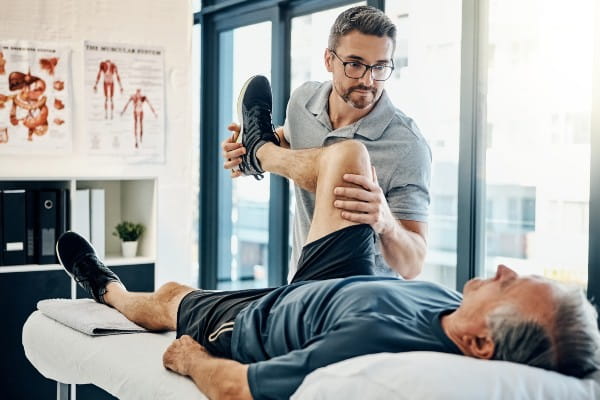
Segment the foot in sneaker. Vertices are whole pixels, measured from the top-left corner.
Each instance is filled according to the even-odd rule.
[[[264,172],[256,155],[257,150],[263,145],[269,142],[280,145],[279,137],[275,134],[271,116],[272,104],[272,100],[270,84],[266,77],[260,75],[256,75],[247,80],[240,93],[238,100],[238,118],[241,123],[241,129],[236,141],[238,143],[242,143],[247,152],[242,156],[242,161],[238,169],[245,175],[252,175],[258,180],[262,179]]]
[[[60,262],[65,269],[67,273],[99,303],[106,304],[103,298],[106,292],[106,286],[111,282],[117,282],[123,285],[117,275],[108,268],[99,260],[93,247],[87,240],[80,235],[74,232],[68,231],[61,235],[58,240],[56,246],[56,251]]]

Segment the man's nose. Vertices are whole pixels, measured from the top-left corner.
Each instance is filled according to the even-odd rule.
[[[369,68],[365,73],[361,79],[358,81],[362,84],[369,87],[372,86],[373,82],[372,75],[372,69]]]
[[[508,279],[513,278],[517,276],[516,272],[514,271],[508,267],[502,264],[501,264],[497,266],[498,270],[498,273],[500,277],[500,279]]]

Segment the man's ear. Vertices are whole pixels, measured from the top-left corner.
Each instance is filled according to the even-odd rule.
[[[327,71],[331,73],[332,71],[333,73],[332,59],[332,55],[329,50],[329,49],[326,48],[324,52],[324,61]]]
[[[492,339],[488,334],[480,335],[464,335],[461,339],[464,348],[468,350],[468,355],[476,358],[485,359],[491,359],[493,356],[495,348],[495,345]]]

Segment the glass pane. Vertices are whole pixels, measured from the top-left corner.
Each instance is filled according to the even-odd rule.
[[[324,52],[328,45],[329,31],[338,15],[345,10],[352,7],[366,4],[366,2],[358,2],[349,5],[293,18],[291,26],[291,91],[308,81],[327,81],[331,79],[331,75],[327,71],[324,64]],[[290,180],[290,221],[294,221],[295,209],[295,198],[294,183]],[[290,248],[290,255],[293,244],[292,224],[290,224],[289,244]]]
[[[199,218],[198,214],[199,206],[199,178],[200,152],[199,145],[200,123],[200,55],[201,32],[200,25],[194,24],[192,34],[192,155],[193,159],[192,174],[192,183],[194,198],[192,209],[192,245],[191,252],[192,256],[191,273],[191,283],[195,285],[198,281],[198,244]]]
[[[192,8],[192,12],[198,12],[201,10],[202,4],[201,6],[202,1],[200,0],[191,0]]]
[[[269,173],[260,182],[251,177],[241,177],[232,181],[228,171],[223,170],[220,158],[218,167],[220,171],[219,194],[219,259],[217,275],[219,289],[237,289],[267,286],[268,280],[268,237]],[[271,61],[271,21],[239,28],[221,33],[219,38],[221,75],[219,93],[223,94],[219,101],[219,110],[220,142],[232,133],[224,128],[232,121],[239,121],[237,114],[237,103],[238,95],[245,81],[253,75],[262,74],[270,79]]]
[[[590,166],[590,124],[593,48],[594,0],[526,2],[515,0],[490,0],[489,7],[487,41],[483,58],[487,91],[482,116],[487,148],[486,157],[486,275],[493,275],[497,264],[503,263],[522,273],[533,273],[585,285],[587,280],[589,192]]]
[[[461,0],[432,0],[425,2],[403,0],[386,2],[386,13],[397,26],[397,41],[394,57],[395,69],[393,75],[386,83],[386,91],[395,105],[414,120],[430,144],[433,157],[430,195],[428,253],[423,273],[417,278],[437,282],[452,288],[456,285],[457,198],[458,178],[461,34]]]
[[[291,89],[292,91],[305,82],[310,81],[326,81],[331,79],[330,75],[327,71],[324,64],[324,52],[328,45],[328,40],[330,29],[338,15],[345,10],[352,7],[366,4],[366,2],[359,2],[348,5],[298,17],[292,19],[291,32]]]

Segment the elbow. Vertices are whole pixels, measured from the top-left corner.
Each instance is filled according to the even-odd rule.
[[[407,267],[403,268],[403,270],[400,274],[403,278],[407,280],[411,280],[417,278],[420,274],[422,272],[423,266],[423,261],[419,262],[416,262],[413,264]]]
[[[426,254],[426,243],[422,243],[418,245],[415,245],[412,251],[404,257],[396,260],[396,265],[391,267],[403,278],[407,280],[411,280],[417,278],[421,273],[424,267]]]

